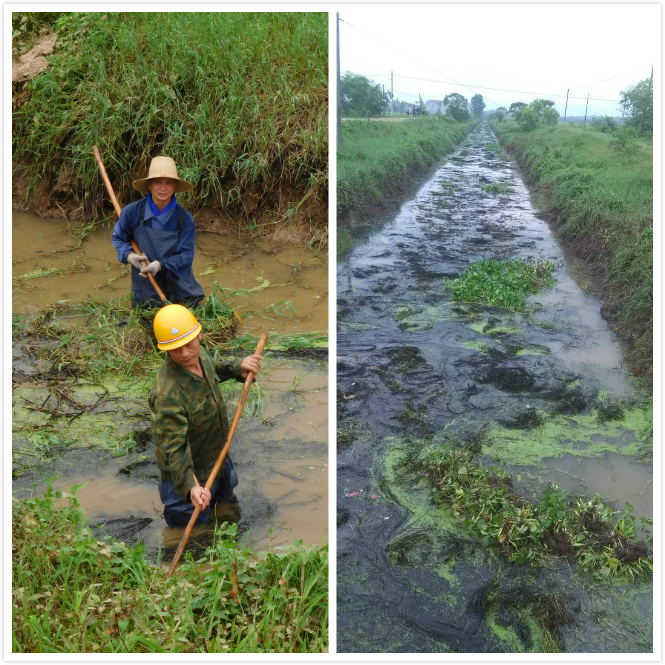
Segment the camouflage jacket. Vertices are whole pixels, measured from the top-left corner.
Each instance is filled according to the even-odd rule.
[[[149,396],[152,425],[152,434],[155,447],[156,460],[161,472],[161,479],[172,481],[177,492],[184,498],[195,484],[194,473],[203,486],[226,439],[229,426],[227,413],[218,382],[233,378],[243,382],[240,372],[240,360],[216,364],[207,352],[201,347],[200,362],[203,372],[202,378],[174,363],[168,355],[160,370]]]

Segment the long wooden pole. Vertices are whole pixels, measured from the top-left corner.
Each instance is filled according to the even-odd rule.
[[[249,372],[247,376],[231,422],[225,443],[216,460],[205,486],[210,491],[228,453],[243,410],[245,405],[254,376],[254,372]],[[195,506],[194,511],[188,523],[175,554],[168,572],[168,576],[172,576],[176,568],[188,542],[193,528],[201,511],[201,506]],[[264,332],[260,337],[256,347],[255,354],[261,355],[263,351],[267,338]]]
[[[119,217],[121,212],[121,206],[115,194],[98,149],[95,144],[92,148],[93,154],[97,162],[103,180],[117,216]],[[168,302],[167,298],[161,288],[156,281],[153,273],[147,273],[147,277],[161,301]],[[135,252],[140,255],[142,251],[132,237],[131,244]],[[146,259],[145,265],[149,264]]]

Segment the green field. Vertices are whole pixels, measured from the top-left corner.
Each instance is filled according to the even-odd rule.
[[[470,129],[471,123],[461,123],[445,118],[425,118],[394,122],[358,120],[345,120],[342,126],[337,161],[337,205],[339,225],[344,227],[349,214],[365,214],[379,208],[386,199],[394,198],[406,184],[414,181],[423,170],[452,151]],[[342,253],[352,243],[349,233],[342,228],[338,236],[338,252]]]
[[[520,131],[514,121],[504,121],[493,125],[502,143],[517,158],[535,192],[537,206],[553,219],[555,227],[578,255],[598,268],[605,285],[603,292],[606,310],[618,333],[627,342],[633,367],[638,374],[650,374],[652,366],[652,216],[653,194],[652,171],[653,157],[651,140],[627,137],[621,133],[605,133],[578,125],[563,125],[527,132]]]
[[[196,184],[192,193],[179,196],[193,211],[207,205],[247,219],[267,210],[275,214],[274,222],[301,215],[321,236],[326,225],[328,105],[327,14],[286,12],[248,13],[78,13],[49,14],[50,26],[59,38],[48,69],[27,83],[14,85],[13,144],[14,175],[27,202],[39,197],[52,207],[60,205],[74,217],[96,220],[103,216],[102,205],[108,209],[107,195],[89,149],[97,143],[120,201],[127,202],[132,198],[131,179],[144,176],[151,156],[167,153],[176,159],[181,177]],[[31,43],[24,33],[21,51]]]

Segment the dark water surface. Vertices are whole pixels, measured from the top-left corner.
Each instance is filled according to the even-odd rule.
[[[594,415],[599,400],[636,401],[637,388],[624,367],[621,350],[601,315],[597,297],[583,291],[546,223],[535,215],[526,187],[487,126],[480,126],[384,227],[354,249],[338,266],[338,649],[343,652],[490,652],[495,651],[642,652],[651,650],[651,592],[650,585],[602,586],[567,560],[554,560],[541,568],[510,564],[457,528],[442,510],[435,510],[427,483],[399,474],[400,457],[440,438],[444,428],[476,428],[488,433],[480,459],[509,469],[516,489],[526,496],[537,496],[551,481],[571,491],[599,495],[618,508],[630,501],[637,516],[651,517],[652,467],[635,459],[645,411],[626,409],[625,419],[603,424]],[[554,263],[555,286],[529,299],[530,313],[520,314],[484,305],[452,302],[442,283],[482,258],[546,259]],[[534,412],[546,415],[546,424],[528,431],[515,425]],[[537,627],[545,615],[554,617],[549,642]],[[510,192],[495,195],[482,187],[504,182]]]

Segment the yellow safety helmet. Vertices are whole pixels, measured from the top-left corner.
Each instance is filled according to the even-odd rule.
[[[154,333],[157,341],[158,349],[166,351],[176,349],[186,344],[196,337],[201,331],[202,327],[192,312],[184,306],[177,304],[169,304],[158,311],[154,318],[153,325]]]

